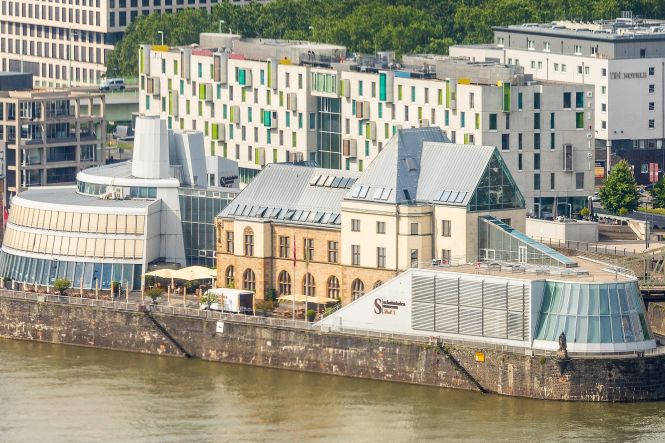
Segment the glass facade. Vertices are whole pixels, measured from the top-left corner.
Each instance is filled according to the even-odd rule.
[[[484,173],[474,193],[469,202],[468,207],[468,211],[487,211],[503,209],[524,208],[525,202],[522,195],[508,171],[507,167],[501,158],[499,153],[495,151],[492,156]]]
[[[340,99],[321,97],[317,97],[317,157],[318,162],[322,168],[341,169],[342,152],[341,147],[341,110]]]
[[[530,264],[563,267],[576,267],[576,262],[560,253],[536,241],[513,228],[507,224],[491,216],[483,216],[479,218],[478,231],[478,240],[480,256],[484,259]]]
[[[126,281],[133,290],[139,290],[141,286],[142,265],[133,263],[78,262],[53,259],[44,259],[15,255],[2,251],[0,255],[0,275],[9,278],[14,281],[42,285],[52,285],[56,279],[63,278],[70,281],[72,288],[79,288],[82,282],[84,289],[94,289],[98,279],[100,289],[110,289],[111,281],[120,281],[124,286]]]
[[[544,296],[536,333],[537,340],[557,341],[561,333],[565,332],[568,343],[606,344],[631,343],[653,339],[647,325],[644,306],[641,299],[637,283],[633,282],[610,284],[588,284],[557,282],[546,282]]]
[[[234,192],[179,188],[179,196],[184,243],[187,266],[196,265],[215,266],[215,240],[214,217],[229,203],[238,195]]]
[[[157,187],[143,187],[133,186],[131,187],[119,187],[124,190],[125,194],[132,198],[156,199]],[[77,181],[77,188],[79,193],[89,195],[98,196],[107,192],[107,187],[110,186],[106,184],[86,183],[88,182]]]

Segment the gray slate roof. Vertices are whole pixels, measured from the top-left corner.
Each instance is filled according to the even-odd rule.
[[[220,212],[219,217],[226,218],[249,218],[270,219],[284,223],[307,224],[337,226],[341,225],[341,200],[360,174],[356,172],[326,169],[304,165],[284,164],[268,164],[246,188],[227,206]]]
[[[386,145],[346,195],[346,199],[401,204],[417,202],[436,203],[465,206],[471,197],[495,149],[494,147],[462,145],[450,143],[443,132],[437,128],[402,129]]]

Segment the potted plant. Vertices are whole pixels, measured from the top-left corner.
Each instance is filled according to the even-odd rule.
[[[316,311],[312,309],[308,309],[306,315],[307,319],[309,322],[313,322],[315,320],[316,316]]]
[[[589,216],[590,212],[589,208],[585,207],[580,209],[579,214],[583,219],[587,220]]]
[[[120,294],[120,282],[116,281],[112,281],[111,284],[111,293],[113,298],[115,298],[119,296]]]

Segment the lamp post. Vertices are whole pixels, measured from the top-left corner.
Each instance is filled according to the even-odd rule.
[[[644,205],[645,227],[645,252],[649,247],[649,224],[647,216],[648,213],[647,208],[648,202],[645,197],[643,201]]]
[[[160,36],[161,40],[161,44],[163,47],[164,43],[164,32],[160,30],[161,31],[157,31]]]
[[[222,32],[223,24],[225,24],[225,20],[219,20],[219,27],[218,31],[221,35]]]

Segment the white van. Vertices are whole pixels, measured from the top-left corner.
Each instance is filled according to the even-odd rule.
[[[200,306],[200,309],[205,310],[209,309],[215,311],[219,311],[253,315],[253,309],[254,293],[250,291],[225,288],[214,288],[206,291],[205,296],[212,294],[217,295],[219,301],[211,304],[209,308],[207,304],[203,302]]]
[[[124,79],[107,79],[100,85],[100,91],[103,92],[117,91],[121,91],[125,89],[125,84]]]

